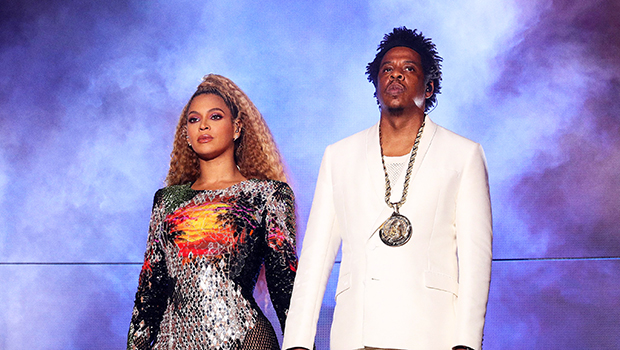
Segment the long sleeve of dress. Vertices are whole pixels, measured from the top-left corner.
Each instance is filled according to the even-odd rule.
[[[297,267],[297,262],[295,236],[296,229],[295,218],[295,203],[293,191],[286,183],[279,183],[274,192],[268,200],[266,204],[265,220],[266,234],[265,265],[266,279],[273,306],[283,331],[284,328]]]
[[[127,340],[127,349],[150,349],[157,337],[159,326],[166,308],[171,284],[169,280],[162,244],[162,231],[164,208],[161,189],[155,195],[152,213],[150,221],[148,238],[144,261],[139,278],[139,282]]]

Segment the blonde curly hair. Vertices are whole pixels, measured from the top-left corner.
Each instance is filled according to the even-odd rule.
[[[215,94],[222,98],[231,111],[234,121],[239,120],[242,126],[241,134],[235,142],[235,161],[242,175],[247,178],[268,179],[286,181],[283,162],[272,135],[261,114],[245,93],[231,80],[222,76],[214,74],[208,74],[203,80],[182,111],[175,133],[169,171],[165,181],[168,186],[187,183],[196,181],[200,174],[198,155],[188,146],[187,137],[187,111],[194,97],[203,94]]]

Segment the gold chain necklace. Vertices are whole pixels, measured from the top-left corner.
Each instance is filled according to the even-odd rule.
[[[412,235],[412,229],[410,221],[404,216],[399,213],[399,209],[405,202],[407,197],[410,179],[413,166],[416,157],[419,144],[423,131],[425,125],[425,121],[423,121],[416,136],[406,172],[403,192],[400,201],[391,203],[391,187],[388,173],[385,164],[382,143],[382,138],[381,127],[379,124],[379,137],[381,153],[381,157],[385,178],[385,185],[386,189],[385,196],[385,201],[388,206],[394,210],[393,214],[380,226],[380,238],[387,246],[402,246],[408,242]]]

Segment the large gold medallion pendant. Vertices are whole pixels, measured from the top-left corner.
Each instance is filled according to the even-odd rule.
[[[408,242],[412,235],[412,227],[410,221],[404,216],[396,212],[394,212],[384,223],[381,228],[379,234],[381,239],[386,245],[394,247],[402,246]]]

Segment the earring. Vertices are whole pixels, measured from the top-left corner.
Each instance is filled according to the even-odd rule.
[[[237,135],[233,137],[233,141],[235,141],[240,137],[241,129],[239,126],[240,125],[234,125],[236,126],[235,131],[235,132]]]

